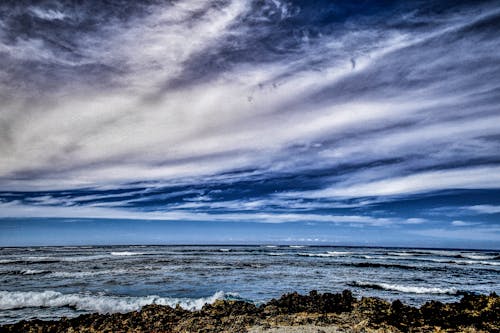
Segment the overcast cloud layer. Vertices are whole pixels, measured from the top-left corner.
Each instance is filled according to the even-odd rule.
[[[350,1],[192,1],[108,1],[85,1],[78,5],[68,1],[2,1],[0,10],[0,218],[25,217],[148,219],[176,221],[279,222],[324,222],[334,227],[340,225],[400,228],[419,237],[454,238],[500,245],[500,10],[497,2],[371,1],[357,4]]]

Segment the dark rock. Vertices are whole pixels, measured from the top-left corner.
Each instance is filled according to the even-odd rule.
[[[348,312],[352,310],[355,300],[350,291],[346,290],[341,294],[334,294],[328,293],[320,294],[314,290],[307,295],[301,295],[295,292],[290,294],[286,294],[277,300],[273,299],[264,306],[264,311],[268,313],[274,313],[289,314],[301,312],[320,313],[337,313]]]

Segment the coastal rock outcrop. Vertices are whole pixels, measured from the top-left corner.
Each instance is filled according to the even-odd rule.
[[[460,301],[455,303],[427,302],[419,308],[406,305],[398,300],[390,302],[378,298],[366,297],[357,299],[347,290],[339,294],[311,292],[307,295],[291,293],[270,301],[258,307],[252,303],[230,300],[219,300],[212,304],[208,304],[198,311],[187,311],[178,306],[174,308],[160,305],[148,305],[137,311],[127,313],[103,314],[88,314],[70,319],[66,318],[56,321],[47,321],[35,320],[0,326],[0,332],[173,332],[299,332],[423,332],[489,332],[496,333],[500,332],[500,297],[494,293],[490,295],[464,295]]]

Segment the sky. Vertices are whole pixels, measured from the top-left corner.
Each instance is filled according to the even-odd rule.
[[[82,244],[162,244],[249,243],[487,248],[500,248],[500,36],[500,9],[497,1],[283,1],[279,0],[99,1],[5,1],[0,2],[0,246]]]

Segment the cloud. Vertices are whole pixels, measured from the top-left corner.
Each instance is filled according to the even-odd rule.
[[[493,188],[498,188],[500,185],[500,167],[477,167],[475,168],[462,168],[447,170],[430,171],[412,174],[407,176],[388,178],[359,184],[347,185],[341,183],[334,187],[321,190],[306,192],[288,194],[291,196],[299,195],[303,197],[312,198],[335,197],[394,196],[436,191],[448,189],[473,189],[480,188],[484,189]]]
[[[377,211],[381,202],[448,189],[500,189],[499,87],[500,66],[498,24],[500,14],[494,3],[465,4],[443,9],[441,4],[397,4],[376,9],[357,7],[355,15],[340,4],[324,4],[324,11],[318,11],[314,4],[297,4],[280,1],[233,0],[221,3],[196,1],[148,4],[132,2],[123,6],[82,4],[73,7],[57,2],[37,6],[1,4],[0,39],[0,99],[0,198],[7,202],[16,202],[11,193],[25,191],[23,202],[12,206],[4,216],[20,214],[64,216],[74,207],[76,216],[176,219],[224,219],[270,221],[320,221],[379,225],[428,223],[425,217]],[[488,202],[470,210],[490,214],[497,212]]]
[[[455,220],[451,222],[451,225],[457,227],[472,226],[478,223],[467,222],[459,220]]]
[[[339,215],[304,213],[243,212],[231,212],[211,213],[180,210],[158,211],[133,211],[109,207],[81,206],[75,206],[67,207],[61,206],[25,205],[16,200],[8,203],[0,203],[0,218],[20,218],[39,217],[62,218],[101,218],[124,219],[151,220],[178,221],[234,222],[278,223],[297,222],[321,222],[338,224],[384,226],[407,223],[411,224],[415,224],[415,219],[388,218],[358,215]],[[418,219],[418,223],[422,223],[423,219]]]
[[[31,7],[31,12],[38,17],[45,20],[62,20],[68,17],[66,14],[58,10],[50,9],[45,10],[38,7],[33,7],[32,9]]]
[[[500,206],[492,205],[473,205],[475,206],[463,207],[463,209],[471,211],[475,213],[482,214],[496,214],[500,213]]]

